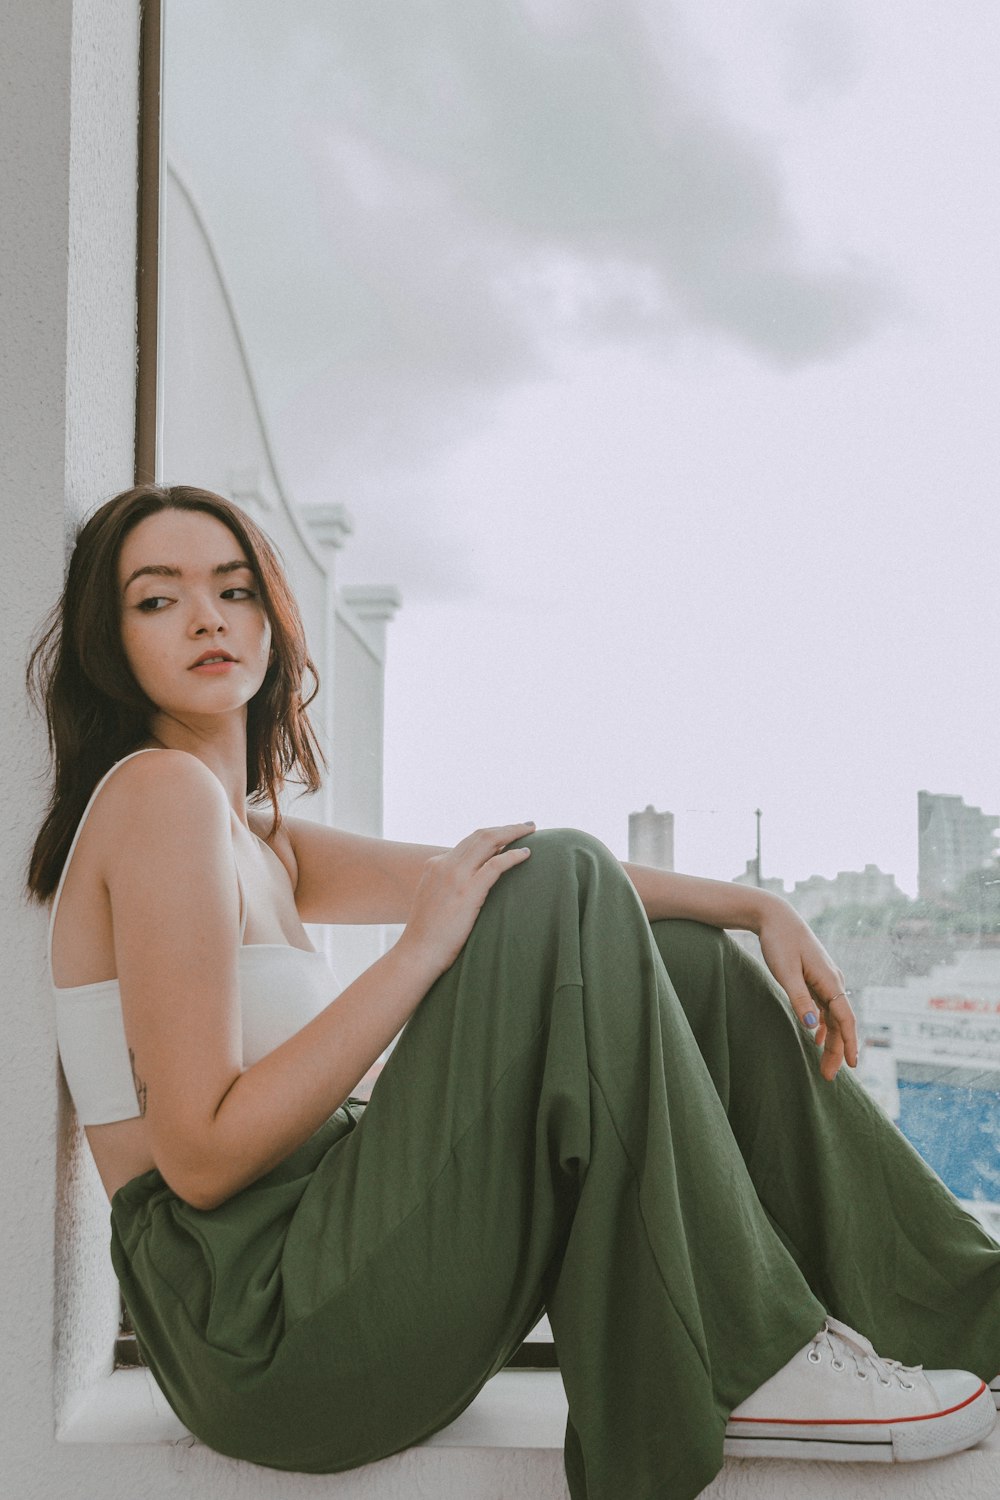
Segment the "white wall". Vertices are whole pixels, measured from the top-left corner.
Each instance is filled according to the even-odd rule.
[[[95,1224],[87,1222],[93,1199],[73,1186],[88,1174],[58,1083],[50,1002],[44,968],[44,916],[20,901],[24,862],[44,802],[38,772],[45,760],[42,726],[26,712],[20,681],[30,638],[61,587],[67,531],[82,507],[129,482],[132,466],[134,339],[137,12],[129,0],[55,0],[43,6],[5,5],[2,23],[4,84],[0,88],[0,264],[3,268],[3,335],[0,339],[0,477],[4,548],[3,718],[0,722],[0,783],[5,801],[0,826],[0,946],[3,952],[4,1087],[0,1092],[0,1146],[5,1203],[0,1228],[5,1274],[0,1281],[0,1316],[4,1332],[0,1387],[4,1493],[29,1496],[68,1494],[93,1462],[81,1466],[53,1443],[54,1409],[62,1388],[94,1365],[113,1303]],[[61,1296],[67,1338],[54,1361],[58,1238]]]

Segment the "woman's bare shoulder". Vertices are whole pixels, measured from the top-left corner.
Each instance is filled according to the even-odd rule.
[[[151,910],[165,921],[178,898],[189,899],[196,887],[205,906],[215,899],[216,887],[226,897],[233,851],[227,800],[221,783],[204,764],[185,752],[164,751],[136,756],[117,767],[102,787],[81,830],[79,844],[68,869],[52,948],[56,979],[61,986],[95,982],[121,972],[118,947],[131,922],[149,939]]]
[[[118,847],[118,840],[129,840],[138,827],[148,827],[166,820],[195,829],[204,827],[206,817],[212,822],[228,805],[222,784],[209,768],[194,755],[182,750],[163,749],[136,756],[116,768],[95,802],[91,817],[94,834],[111,848]]]
[[[167,796],[187,792],[197,795],[199,788],[224,797],[222,785],[212,771],[196,756],[184,750],[157,748],[145,753],[135,754],[117,767],[104,788],[103,801],[124,800],[131,795]]]

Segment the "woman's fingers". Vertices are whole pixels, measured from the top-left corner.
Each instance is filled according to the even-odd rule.
[[[849,1066],[856,1067],[858,1060],[858,1042],[856,1017],[846,992],[842,992],[829,1001],[821,1002],[824,1009],[828,1035],[834,1032],[841,1040],[841,1057],[846,1060]]]
[[[473,868],[479,868],[512,842],[534,831],[535,822],[521,822],[512,824],[478,829],[457,844],[452,852],[458,860],[469,862]]]
[[[793,1009],[804,1028],[814,1034],[814,1039],[820,1041],[819,1028],[825,1028],[825,1014],[820,1004],[815,998],[807,980],[803,974],[799,973],[797,980],[785,980],[784,985]],[[794,969],[799,970],[800,966],[797,962]]]
[[[505,849],[488,860],[481,868],[480,874],[484,878],[487,891],[491,888],[505,871],[519,864],[524,863],[531,853],[530,847],[522,846],[515,849]]]
[[[844,1039],[842,1034],[836,1026],[827,1026],[823,1049],[823,1053],[820,1064],[820,1070],[823,1077],[830,1081],[835,1077],[843,1062],[845,1054]]]
[[[832,1080],[845,1060],[850,1067],[857,1067],[858,1053],[856,1019],[846,993],[842,992],[831,999],[817,999],[813,1014],[818,1010],[820,1017],[814,1033],[815,1042],[823,1047],[823,1057],[821,1061],[821,1072],[825,1078]]]
[[[822,1073],[828,1079],[833,1078],[845,1060],[852,1068],[857,1065],[858,1053],[856,1019],[846,992],[842,989],[837,993],[830,993],[832,986],[827,986],[827,996],[820,992],[815,980],[807,981],[804,975],[801,985],[788,987],[789,996],[794,1010],[802,1026],[811,1033],[815,1044],[823,1048]]]
[[[402,938],[440,973],[454,961],[469,935],[490,890],[505,871],[528,860],[530,847],[509,848],[509,844],[533,832],[535,824],[528,822],[519,823],[476,830],[447,852],[431,856],[426,862]]]
[[[498,836],[486,843],[486,855],[475,871],[475,878],[484,900],[486,894],[507,870],[526,861],[531,852],[530,847],[524,844],[514,849],[507,847],[514,840],[522,838],[534,829],[534,824],[517,824],[484,832]]]
[[[799,1022],[823,1051],[821,1070],[824,1078],[833,1079],[844,1061],[854,1068],[858,1060],[856,1020],[848,998],[845,979],[811,929],[791,910],[779,903],[758,932],[764,958],[772,974],[785,991]]]

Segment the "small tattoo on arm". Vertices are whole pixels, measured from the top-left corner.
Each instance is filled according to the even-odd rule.
[[[147,1085],[138,1075],[135,1065],[135,1055],[131,1046],[128,1050],[136,1097],[139,1107],[140,1118],[145,1117],[147,1104]]]

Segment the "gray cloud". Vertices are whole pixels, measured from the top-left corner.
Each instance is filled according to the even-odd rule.
[[[325,0],[288,0],[279,18],[269,0],[222,0],[211,8],[171,0],[167,94],[168,133],[220,208],[222,249],[233,278],[284,449],[299,454],[299,483],[343,486],[360,509],[385,491],[386,477],[481,421],[498,391],[541,372],[559,341],[668,340],[693,329],[737,342],[767,361],[790,366],[828,358],[867,335],[882,314],[884,295],[874,276],[831,252],[827,265],[802,252],[783,194],[776,146],[730,119],[686,68],[685,43],[659,0],[594,0],[570,8],[556,0],[443,0],[431,7],[389,0],[375,6]],[[796,44],[835,61],[835,34],[814,17]]]
[[[731,335],[779,361],[824,357],[863,335],[879,313],[878,285],[858,268],[804,263],[783,202],[776,152],[732,122],[715,102],[690,97],[679,41],[669,56],[654,45],[640,1],[592,4],[570,34],[553,39],[528,20],[522,6],[477,0],[417,10],[408,4],[348,8],[331,22],[328,6],[300,0],[298,50],[311,69],[308,102],[332,139],[324,186],[339,218],[353,221],[369,276],[374,265],[385,314],[374,326],[390,324],[399,358],[431,359],[445,374],[470,365],[479,375],[504,374],[527,352],[531,337],[505,288],[551,256],[575,261],[599,289],[608,264],[658,279],[661,296],[645,317],[672,330],[678,317]],[[797,13],[797,51],[830,69],[842,65],[845,42],[832,21]],[[386,190],[366,194],[342,157],[365,156],[369,179]],[[424,294],[419,310],[399,291]],[[446,290],[421,284],[429,277],[446,279]]]

